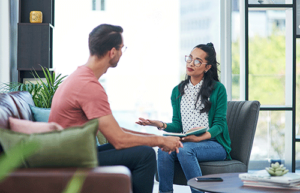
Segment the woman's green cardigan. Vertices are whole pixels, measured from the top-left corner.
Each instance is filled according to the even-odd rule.
[[[223,84],[219,82],[215,82],[214,89],[209,99],[211,103],[211,108],[208,115],[209,123],[209,128],[208,132],[210,133],[212,138],[215,137],[218,142],[224,147],[227,153],[227,160],[231,160],[230,152],[231,150],[231,141],[229,136],[226,116],[227,110],[227,97],[226,90]],[[179,90],[178,85],[172,91],[171,99],[173,111],[172,123],[167,123],[167,127],[164,131],[170,132],[174,132],[179,133],[183,132],[181,119],[181,115],[180,106],[181,98]]]

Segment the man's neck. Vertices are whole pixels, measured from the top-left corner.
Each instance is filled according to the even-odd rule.
[[[110,67],[109,60],[108,60],[104,57],[99,59],[97,56],[90,56],[88,59],[87,63],[84,65],[86,66],[92,70],[97,79],[99,79],[105,72],[106,74],[107,69]]]

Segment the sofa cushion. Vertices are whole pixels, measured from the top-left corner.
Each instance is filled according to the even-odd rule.
[[[16,118],[18,118],[28,120],[33,120],[32,114],[30,109],[29,105],[34,105],[34,103],[32,99],[32,97],[30,93],[25,91],[19,91],[17,92],[12,92],[8,93],[13,100],[18,110],[19,115],[20,116]]]
[[[9,123],[8,118],[10,117],[14,117],[19,118],[19,116],[17,108],[12,99],[8,94],[4,93],[0,93],[0,127],[3,128],[9,128]]]
[[[205,162],[201,162],[200,165],[202,172],[203,175],[214,174],[223,173],[242,172],[247,172],[247,167],[243,162],[236,160],[227,160],[223,161],[215,161]]]
[[[40,133],[49,132],[57,130],[63,130],[63,127],[56,123],[52,122],[53,123],[35,122],[27,120],[18,119],[10,117],[9,120],[10,129],[13,131],[27,134]]]
[[[48,122],[48,121],[50,114],[50,110],[52,109],[48,108],[41,108],[34,106],[30,105],[30,108],[33,115],[33,120],[39,122]]]
[[[0,128],[9,128],[9,120],[8,122],[9,117],[13,117],[21,119],[32,120],[32,114],[30,108],[28,104],[34,105],[32,98],[29,92],[21,91],[23,92],[20,91],[16,92],[4,93],[0,93]],[[2,147],[0,144],[0,155],[2,152]]]
[[[15,146],[18,145],[22,146],[25,143],[31,141],[37,141],[40,145],[39,150],[32,156],[28,158],[23,161],[23,167],[33,168],[36,167],[94,167],[98,166],[97,152],[96,147],[96,135],[98,128],[98,119],[94,119],[82,126],[77,126],[68,128],[61,131],[55,131],[44,133],[32,134],[28,134],[18,133],[10,130],[4,129],[0,129],[0,142],[3,148],[5,153],[9,154],[9,150]]]
[[[30,108],[28,104],[34,105],[31,96],[28,92],[12,92],[10,93],[0,93],[0,127],[3,128],[9,128],[9,124],[8,119],[10,117],[18,118],[21,119],[32,120],[32,114]]]

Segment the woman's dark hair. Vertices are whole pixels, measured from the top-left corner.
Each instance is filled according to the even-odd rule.
[[[204,108],[200,110],[200,113],[204,113],[204,112],[208,113],[211,107],[211,103],[208,99],[214,89],[215,81],[219,81],[217,65],[219,64],[216,59],[216,52],[212,43],[207,43],[209,44],[200,44],[194,47],[195,48],[193,49],[198,48],[204,51],[207,55],[205,59],[207,60],[207,64],[205,65],[211,65],[211,67],[205,74],[204,72],[203,82],[200,90],[198,93],[197,98],[197,102],[201,96],[201,103],[204,104]],[[182,81],[179,85],[180,96],[184,96],[184,89],[185,87],[189,82],[191,78],[190,76],[186,75],[186,79]],[[196,107],[196,103],[195,104],[195,109]]]
[[[101,58],[103,56],[110,50],[114,47],[118,50],[120,49],[120,45],[122,44],[122,38],[121,34],[123,31],[122,27],[106,24],[101,24],[93,29],[90,33],[89,36],[89,45],[90,55],[95,55],[99,57],[97,58]]]

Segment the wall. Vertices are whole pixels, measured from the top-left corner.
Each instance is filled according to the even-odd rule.
[[[10,71],[9,67],[10,55],[9,56],[10,50],[10,39],[9,30],[10,32],[9,23],[9,0],[1,0],[0,3],[0,84],[4,82],[9,82],[10,80]]]

